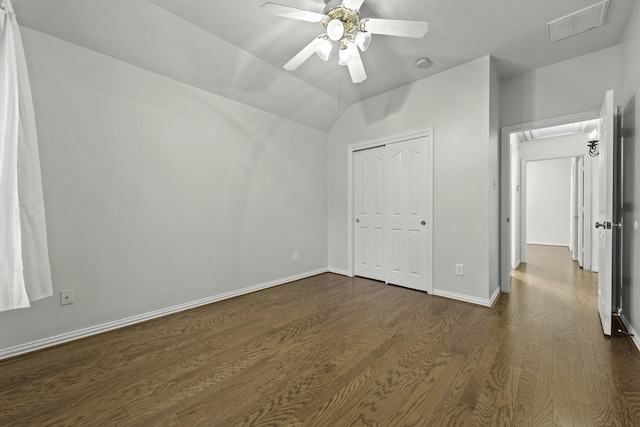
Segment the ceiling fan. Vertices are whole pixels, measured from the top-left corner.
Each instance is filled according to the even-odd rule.
[[[360,18],[359,12],[364,0],[335,0],[328,3],[322,14],[293,7],[270,2],[265,3],[260,7],[261,11],[278,16],[309,22],[322,24],[326,28],[326,32],[314,39],[289,61],[283,66],[288,72],[296,69],[315,53],[323,60],[327,61],[335,43],[339,44],[339,64],[347,66],[353,83],[362,83],[367,77],[360,55],[359,51],[364,52],[369,46],[372,34],[376,34],[417,38],[422,38],[428,30],[428,23],[423,21],[395,20],[388,19]]]

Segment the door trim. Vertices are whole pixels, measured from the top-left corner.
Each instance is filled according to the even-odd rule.
[[[434,194],[433,190],[434,172],[433,167],[434,163],[433,156],[433,126],[405,133],[391,136],[379,139],[371,140],[351,144],[347,146],[348,166],[348,198],[347,221],[348,243],[347,251],[348,255],[348,265],[347,270],[348,276],[355,277],[355,228],[353,223],[354,219],[354,193],[355,189],[354,180],[354,153],[358,151],[387,145],[399,142],[425,137],[429,138],[429,142],[427,148],[427,152],[429,156],[428,163],[428,181],[427,185],[428,197],[428,207],[427,212],[431,229],[427,239],[427,247],[428,269],[426,289],[429,294],[433,294],[433,238],[434,232],[433,209],[433,198]]]

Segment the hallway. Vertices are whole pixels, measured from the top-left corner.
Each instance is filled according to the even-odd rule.
[[[597,274],[580,268],[577,263],[570,261],[570,254],[567,247],[527,245],[528,262],[512,272],[512,290],[506,310],[513,325],[518,344],[515,348],[525,353],[521,358],[520,381],[535,383],[536,389],[518,393],[518,399],[525,409],[527,405],[539,416],[552,409],[553,423],[562,425],[572,422],[576,425],[637,425],[640,415],[640,354],[631,339],[616,332],[610,338],[603,335],[597,308]],[[547,404],[547,410],[540,411]]]

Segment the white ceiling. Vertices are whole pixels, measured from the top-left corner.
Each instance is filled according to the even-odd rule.
[[[636,0],[611,0],[604,26],[552,44],[548,43],[547,22],[594,4],[596,0],[366,0],[360,12],[361,17],[424,20],[429,22],[429,32],[422,40],[374,35],[370,48],[361,55],[369,78],[359,85],[351,83],[346,67],[338,67],[335,51],[327,63],[314,56],[291,74],[281,67],[312,39],[324,31],[321,25],[262,14],[258,7],[267,0],[12,0],[20,24],[182,82],[273,113],[324,131],[328,131],[346,106],[486,55],[494,55],[502,78],[618,44]],[[326,3],[322,0],[275,0],[280,3],[321,13]],[[427,56],[434,65],[426,70],[415,67],[416,59]]]

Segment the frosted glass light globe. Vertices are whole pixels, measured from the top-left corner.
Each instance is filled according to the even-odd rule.
[[[351,52],[350,52],[348,48],[343,48],[345,49],[340,49],[339,54],[339,65],[343,65],[343,66],[347,65],[351,62],[352,58]]]
[[[327,61],[331,52],[332,48],[332,43],[325,35],[321,43],[316,47],[315,51],[318,56],[324,61]]]
[[[344,26],[342,22],[338,19],[333,19],[328,23],[327,28],[327,34],[331,40],[336,41],[340,40],[344,34]]]
[[[360,49],[363,52],[367,50],[370,44],[371,40],[371,33],[365,32],[357,32],[355,36],[355,42],[356,44]]]

